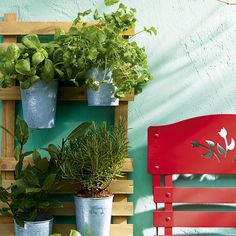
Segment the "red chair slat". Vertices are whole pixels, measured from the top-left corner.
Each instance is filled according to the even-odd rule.
[[[155,187],[154,190],[154,202],[159,203],[163,202],[166,203],[174,203],[172,202],[179,203],[236,203],[236,188],[206,188],[208,187],[202,188],[179,187],[174,188],[166,187]]]
[[[157,227],[228,227],[233,228],[231,227],[236,227],[236,212],[199,212],[191,211],[193,212],[185,211],[180,211],[168,212],[164,211],[162,212],[158,211],[160,212],[154,212],[154,226]]]

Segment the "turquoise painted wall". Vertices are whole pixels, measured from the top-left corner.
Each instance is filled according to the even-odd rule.
[[[135,203],[135,215],[131,220],[135,226],[135,236],[150,236],[155,234],[152,225],[152,213],[154,209],[151,190],[151,179],[146,170],[146,131],[148,126],[165,124],[196,116],[219,113],[236,113],[236,6],[228,6],[215,0],[124,0],[127,5],[137,8],[138,23],[136,27],[138,32],[144,25],[149,26],[153,25],[158,29],[159,33],[157,37],[151,37],[147,35],[139,35],[134,39],[147,50],[151,70],[155,78],[146,88],[142,94],[136,96],[135,101],[129,104],[129,136],[130,144],[133,148],[129,153],[135,160],[134,165],[135,171],[131,178],[135,179],[135,194],[131,197]],[[75,17],[77,12],[91,7],[95,7],[102,11],[104,7],[102,0],[43,0],[39,1],[31,0],[0,0],[0,18],[5,13],[17,13],[21,21],[70,21]],[[113,109],[105,108],[88,108],[85,103],[60,103],[58,108],[57,121],[57,126],[53,130],[35,132],[30,141],[29,146],[43,146],[50,142],[56,142],[79,122],[87,120],[95,120],[99,121],[104,119],[113,120]],[[216,185],[226,184],[230,186],[236,185],[234,176],[227,178],[216,176],[186,176],[175,176],[175,184]],[[221,232],[224,236],[228,233],[236,235],[235,231],[229,229]],[[191,233],[203,231],[201,230],[189,229]],[[189,230],[177,230],[177,232],[185,233]],[[22,110],[18,105],[18,111]]]

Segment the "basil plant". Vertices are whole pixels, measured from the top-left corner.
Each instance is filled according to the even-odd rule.
[[[4,88],[13,86],[14,78],[21,82],[21,88],[26,89],[30,87],[39,80],[43,80],[49,82],[55,78],[55,77],[60,78],[64,76],[60,71],[60,65],[57,65],[53,58],[53,53],[58,45],[53,44],[47,45],[43,45],[40,41],[38,36],[34,34],[23,36],[22,41],[23,46],[18,48],[17,44],[12,44],[7,47],[0,48],[0,87]]]

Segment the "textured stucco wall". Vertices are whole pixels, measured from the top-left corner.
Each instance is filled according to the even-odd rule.
[[[139,35],[134,39],[141,45],[145,46],[147,51],[151,70],[156,78],[146,88],[142,94],[136,96],[135,102],[129,104],[129,134],[130,144],[133,148],[130,153],[135,160],[133,177],[135,181],[135,194],[131,197],[135,202],[135,215],[131,220],[135,226],[135,236],[150,236],[155,234],[152,225],[152,212],[154,208],[151,194],[151,179],[146,170],[146,132],[147,126],[165,124],[196,116],[217,113],[236,113],[236,6],[228,6],[215,0],[124,0],[126,4],[136,8],[139,21],[137,25],[137,32],[144,25],[149,26],[153,25],[158,28],[159,33],[157,37],[151,37],[147,35]],[[75,16],[77,11],[93,7],[104,10],[103,0],[92,1],[84,0],[0,0],[0,18],[5,13],[13,12],[18,14],[20,20],[33,21],[69,21]],[[58,142],[60,137],[66,134],[70,127],[80,121],[98,119],[113,120],[112,109],[102,108],[87,108],[86,104],[59,104],[57,125],[52,131],[35,132],[30,142],[30,146],[41,146],[52,141]],[[214,176],[192,176],[190,177],[177,177],[176,184],[191,183],[204,185],[209,180],[211,185],[226,183],[231,186],[236,184],[233,177],[227,179]],[[230,232],[235,235],[231,229],[222,232],[223,236]],[[202,230],[189,230],[194,233]],[[178,232],[187,232],[187,230],[179,230]]]

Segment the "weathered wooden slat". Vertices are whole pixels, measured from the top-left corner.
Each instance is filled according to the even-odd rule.
[[[0,170],[5,171],[13,171],[15,170],[15,166],[17,162],[13,157],[11,158],[0,159]],[[133,160],[130,158],[125,158],[124,164],[122,170],[124,172],[133,172]],[[28,164],[32,164],[33,163],[32,158],[25,158],[24,163],[25,168]]]
[[[113,236],[119,236],[123,235],[128,236],[133,236],[133,225],[131,224],[111,224],[111,231],[110,235]],[[53,233],[61,233],[62,235],[63,236],[68,236],[71,229],[76,229],[76,226],[72,224],[54,224],[53,229]],[[6,224],[1,221],[0,224],[1,236],[14,236],[14,229],[13,224],[10,223]]]
[[[82,88],[74,87],[59,87],[58,95],[58,99],[62,101],[83,101],[87,100],[87,94],[86,89]],[[6,88],[0,88],[0,100],[13,100],[11,101],[19,100],[21,99],[20,92],[20,90],[18,86],[14,86],[16,87]],[[132,90],[131,92],[126,94],[127,95],[119,100],[121,101],[133,101],[134,99],[134,91]]]
[[[42,35],[53,35],[55,32],[55,28],[60,27],[64,29],[66,31],[68,31],[71,26],[72,22],[13,22],[15,23],[9,22],[0,22],[0,35],[20,35],[33,34],[31,33]],[[133,27],[125,32],[124,31],[124,36],[130,36],[134,35],[135,31]],[[95,25],[99,26],[98,25],[97,23],[91,23],[93,22],[87,24],[88,26]],[[81,28],[81,25],[78,25],[78,28]]]
[[[113,202],[112,215],[113,216],[132,216],[133,214],[133,203],[131,202]],[[75,214],[75,209],[74,202],[62,202],[63,204],[63,208],[61,208],[49,209],[47,212],[52,215],[55,216],[74,216]],[[7,206],[5,203],[1,203],[0,201],[0,208],[4,207],[8,207]]]
[[[109,187],[108,190],[114,194],[132,194],[133,192],[133,180],[114,180]],[[79,185],[72,183],[70,182],[72,181],[61,181],[54,189],[51,193],[60,194],[73,194],[79,191],[80,187]],[[2,186],[6,188],[10,186],[13,182],[15,180],[3,180],[2,182]]]
[[[2,101],[2,125],[6,128],[13,134],[14,134],[15,128],[15,101],[4,100],[6,101]],[[14,156],[14,137],[8,134],[6,131],[2,130],[2,138],[1,153],[2,159],[8,158]],[[4,22],[9,22],[16,23],[17,18],[16,14],[5,14],[4,17]],[[11,43],[16,42],[17,39],[16,36],[5,36],[3,40],[3,42],[7,43]],[[13,173],[3,172],[2,171],[2,175],[3,179],[13,179],[14,177]]]
[[[121,118],[122,118],[123,124],[126,131],[126,137],[124,138],[128,139],[128,103],[127,101],[124,101],[120,102],[119,106],[115,107],[115,111],[114,122],[115,124],[119,123],[120,119]],[[113,222],[119,224],[127,224],[127,217],[123,216],[116,216],[118,217],[114,217]],[[127,202],[127,195],[120,194],[114,196],[114,201],[121,202]],[[125,177],[127,180],[127,175]]]

